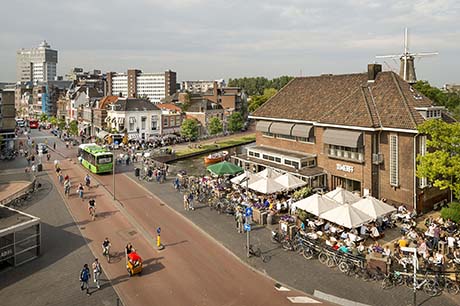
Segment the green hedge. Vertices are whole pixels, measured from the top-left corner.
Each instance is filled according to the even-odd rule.
[[[441,217],[445,220],[450,219],[455,222],[458,223],[460,223],[460,203],[456,202],[452,202],[446,207],[441,209]]]

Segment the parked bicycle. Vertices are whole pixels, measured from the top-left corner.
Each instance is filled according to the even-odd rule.
[[[264,263],[266,263],[271,260],[271,256],[267,255],[264,255],[260,249],[261,248],[256,248],[252,245],[250,245],[249,248],[249,255],[261,258]],[[245,250],[247,250],[247,246],[245,246]]]

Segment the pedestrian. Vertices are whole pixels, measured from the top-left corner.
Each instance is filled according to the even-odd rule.
[[[50,157],[51,157],[50,153],[47,153],[46,157],[47,155],[47,161],[49,162],[50,161]]]
[[[184,210],[188,211],[189,209],[188,196],[185,192],[183,198],[183,200]]]
[[[88,173],[87,175],[86,173],[85,180],[86,188],[87,186],[89,190],[90,188],[91,178]]]
[[[188,202],[189,206],[189,210],[193,210],[192,211],[194,210],[194,206],[193,201],[194,201],[194,197],[192,192],[189,193]]]
[[[86,293],[89,297],[90,296],[89,287],[89,281],[91,277],[90,271],[88,267],[88,264],[84,264],[84,266],[80,273],[81,291],[82,289],[82,291],[86,289]]]
[[[66,174],[67,179],[65,179],[64,184],[64,191],[66,196],[68,197],[70,195],[71,185],[70,180],[69,180],[67,175]]]
[[[83,198],[84,188],[82,183],[79,183],[79,186],[77,188],[77,193],[80,199],[83,201]]]
[[[53,149],[56,150],[56,142],[53,142]]]
[[[31,170],[34,174],[37,170],[37,168],[35,164],[33,164],[31,168]]]
[[[237,209],[237,211],[235,215],[236,226],[238,231],[238,233],[243,233],[244,226],[244,222],[243,215],[240,209]]]
[[[98,289],[100,289],[100,276],[102,272],[102,269],[100,263],[98,262],[98,258],[95,258],[95,260],[92,265],[92,266],[94,277],[93,279]]]

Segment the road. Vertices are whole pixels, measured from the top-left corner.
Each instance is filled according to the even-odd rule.
[[[275,281],[253,270],[185,218],[160,201],[124,175],[120,173],[116,175],[117,201],[113,201],[109,191],[112,187],[112,175],[96,176],[101,185],[88,191],[83,202],[74,195],[65,201],[67,206],[94,254],[100,254],[100,244],[106,236],[111,238],[115,259],[110,264],[104,263],[103,268],[125,305],[133,306],[142,305],[289,305],[293,303],[286,298],[302,296],[311,304],[318,304],[317,299],[311,299],[301,292],[295,290],[287,291],[279,291],[274,288]],[[58,142],[57,151],[65,158],[61,160],[63,172],[70,175],[73,187],[83,180],[86,171],[75,163],[75,149],[67,149]],[[132,242],[137,251],[143,257],[145,266],[142,276],[129,278],[125,268],[124,247],[127,242]],[[90,198],[96,198],[98,217],[94,222],[89,220],[86,201]],[[157,226],[162,228],[162,240],[165,246],[164,251],[157,251],[154,246]],[[52,162],[45,164],[46,171],[53,171]],[[62,190],[55,175],[52,176],[54,183]]]

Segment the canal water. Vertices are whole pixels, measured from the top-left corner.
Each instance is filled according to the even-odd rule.
[[[185,170],[188,175],[199,176],[209,175],[209,172],[206,171],[206,166],[204,162],[204,157],[210,154],[208,153],[189,158],[170,163],[170,172],[174,174],[181,170]],[[221,151],[228,151],[230,156],[231,155],[246,153],[246,148],[250,147],[255,146],[255,142],[231,148],[224,149]]]

